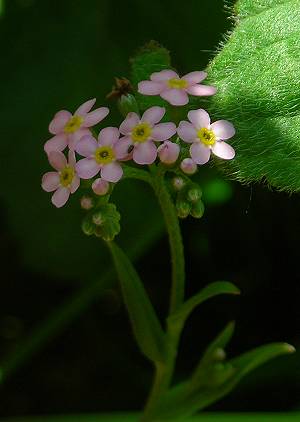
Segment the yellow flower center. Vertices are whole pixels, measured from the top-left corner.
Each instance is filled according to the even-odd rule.
[[[67,166],[63,168],[60,173],[60,184],[64,187],[68,187],[72,183],[75,173],[74,168],[69,166]]]
[[[77,131],[80,127],[84,120],[84,118],[80,116],[76,116],[76,115],[70,118],[70,119],[66,124],[64,128],[64,132],[67,133],[73,133]]]
[[[216,140],[216,137],[213,131],[206,128],[202,128],[197,132],[197,136],[202,143],[207,146],[211,146],[215,144]]]
[[[113,149],[109,146],[102,146],[98,148],[97,148],[95,152],[95,159],[98,164],[108,164],[115,160],[115,154]]]
[[[132,138],[134,142],[140,142],[140,143],[144,142],[148,139],[151,134],[152,130],[149,124],[147,123],[141,123],[139,124],[133,128],[131,135]]]
[[[187,80],[175,78],[172,78],[168,80],[168,84],[170,88],[181,89],[187,88],[188,84]]]

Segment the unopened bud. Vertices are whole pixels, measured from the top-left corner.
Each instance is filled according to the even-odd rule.
[[[87,196],[83,196],[80,201],[81,208],[86,209],[84,210],[89,210],[94,206],[92,198]]]
[[[97,226],[99,226],[103,224],[104,220],[103,216],[101,212],[96,212],[98,213],[93,214],[92,219],[93,223]]]
[[[221,361],[225,360],[226,356],[226,354],[224,350],[225,349],[220,348],[216,348],[218,349],[215,349],[214,354],[214,356],[213,354],[215,360],[220,361]]]
[[[186,158],[181,162],[180,166],[181,170],[185,173],[191,175],[195,173],[197,169],[197,164],[190,158]]]
[[[93,190],[96,195],[102,195],[100,196],[106,195],[109,189],[109,183],[105,180],[101,178],[98,178],[93,182],[92,187]]]
[[[161,161],[162,162],[166,164],[171,164],[175,163],[178,158],[180,151],[180,146],[177,144],[173,142],[169,141],[165,141],[162,145],[160,145],[157,151],[158,151],[158,155]]]
[[[182,177],[174,177],[172,180],[172,185],[175,190],[179,191],[185,186],[185,182]]]
[[[203,216],[205,208],[203,203],[200,199],[199,201],[193,204],[191,211],[191,215],[195,218],[201,218]]]
[[[129,112],[132,112],[139,113],[139,110],[137,102],[134,96],[133,95],[128,93],[129,94],[123,95],[121,97],[118,101],[118,107],[121,113],[125,118]]]
[[[94,232],[94,225],[88,216],[83,221],[81,226],[84,233],[85,234],[89,236],[93,234]]]
[[[186,201],[180,201],[182,200],[178,201],[177,200],[176,207],[178,217],[183,218],[189,217],[188,216],[191,210],[191,205],[190,203]]]
[[[200,188],[198,187],[194,187],[190,189],[189,189],[187,193],[187,196],[188,200],[194,203],[198,201],[201,197],[202,196],[202,192]]]

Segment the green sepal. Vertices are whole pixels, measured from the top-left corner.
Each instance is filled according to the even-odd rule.
[[[97,208],[93,208],[90,212],[89,211],[83,220],[82,225],[82,229],[85,234],[90,235],[94,234],[96,236],[101,238],[106,241],[110,241],[114,239],[116,235],[120,233],[120,215],[115,205],[111,203],[100,203]]]
[[[154,309],[149,299],[142,282],[139,277],[135,269],[130,261],[123,251],[113,242],[108,243],[110,248],[117,273],[119,278],[124,299],[129,315],[136,340],[140,349],[144,355],[154,362],[165,362],[165,340],[166,338]]]

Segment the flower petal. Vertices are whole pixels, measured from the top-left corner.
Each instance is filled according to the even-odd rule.
[[[188,115],[188,119],[189,119],[196,129],[205,128],[209,128],[210,124],[210,117],[208,113],[203,109],[199,109],[197,110],[193,110],[189,111]]]
[[[54,205],[58,208],[59,208],[65,205],[65,204],[68,200],[70,195],[70,190],[64,187],[59,187],[53,195],[51,200]]]
[[[116,142],[117,142],[120,136],[120,132],[119,132],[118,128],[114,127],[106,127],[100,131],[98,138],[99,142],[99,145],[112,145]]]
[[[59,187],[60,179],[58,172],[47,172],[47,173],[43,175],[42,182],[42,188],[47,192],[51,192],[55,190]]]
[[[89,179],[95,176],[100,170],[100,165],[96,162],[94,158],[90,157],[78,161],[75,168],[77,173],[80,178],[85,179]]]
[[[198,84],[186,88],[186,90],[190,95],[201,96],[209,96],[214,95],[217,91],[216,87],[212,86],[204,85],[196,85]]]
[[[153,126],[161,120],[165,113],[165,109],[164,107],[154,106],[145,111],[141,119],[142,122],[146,122]]]
[[[189,122],[185,121],[181,121],[177,130],[178,135],[184,142],[191,143],[195,141],[197,137],[197,135],[195,127]]]
[[[187,93],[185,91],[178,89],[167,89],[160,94],[160,96],[171,104],[177,106],[186,105],[189,101]]]
[[[88,113],[84,119],[83,125],[81,126],[85,127],[89,127],[93,126],[97,124],[105,118],[109,113],[109,109],[106,107],[100,107],[92,112]]]
[[[75,150],[76,148],[77,143],[83,136],[90,135],[91,137],[91,132],[90,130],[86,128],[82,128],[73,133],[68,135],[68,145],[70,150]]]
[[[48,156],[49,162],[54,169],[58,171],[62,170],[67,165],[67,161],[66,158],[62,152],[55,151],[51,151]]]
[[[194,71],[184,75],[181,79],[187,80],[186,81],[190,84],[188,85],[193,85],[199,83],[207,77],[207,73],[203,71]]]
[[[130,137],[124,137],[120,139],[115,143],[114,148],[115,153],[118,160],[126,158],[130,153],[130,146],[132,146],[132,142]]]
[[[60,110],[62,111],[57,112],[52,120],[49,125],[49,132],[53,134],[57,134],[63,131],[64,127],[68,121],[69,121],[72,116],[72,114],[68,111],[64,110]]]
[[[228,121],[224,120],[220,120],[211,124],[211,128],[218,139],[226,140],[234,136],[235,132],[235,129],[232,123]]]
[[[87,113],[91,110],[94,105],[96,101],[96,98],[92,98],[94,99],[89,100],[84,103],[75,111],[74,115],[79,115],[83,117],[85,117]]]
[[[70,187],[70,191],[72,194],[79,188],[80,182],[80,178],[76,175],[75,175],[72,182]]]
[[[133,152],[133,159],[136,163],[141,164],[152,164],[155,160],[157,156],[157,149],[153,141],[149,141],[142,143],[135,146]]]
[[[190,151],[191,157],[195,163],[202,165],[208,162],[210,157],[211,151],[209,147],[207,147],[201,143],[196,142],[198,143],[193,143],[190,148]]]
[[[82,156],[87,157],[91,156],[94,153],[98,146],[97,142],[91,135],[87,135],[83,137],[77,142],[76,148],[76,152]]]
[[[75,168],[76,162],[75,152],[71,150],[69,150],[68,155],[68,162],[69,166],[73,167],[74,168]]]
[[[135,112],[132,112],[128,113],[125,119],[120,126],[119,131],[124,135],[126,135],[131,132],[131,130],[140,122],[140,118]]]
[[[166,123],[162,123],[155,125],[152,131],[151,136],[155,141],[163,141],[168,139],[172,137],[176,132],[176,126],[173,122],[170,122]]]
[[[68,143],[68,138],[66,134],[60,134],[55,136],[50,139],[45,143],[44,148],[45,152],[48,154],[53,151],[63,151],[66,147]]]
[[[220,158],[227,160],[233,159],[235,155],[235,151],[232,146],[231,146],[225,142],[221,141],[217,141],[212,148],[212,153]]]
[[[101,170],[101,177],[105,180],[109,182],[113,182],[114,183],[118,182],[121,178],[123,174],[123,170],[119,163],[114,162],[103,166],[103,168]]]
[[[161,83],[162,82],[146,81],[142,81],[138,83],[138,91],[140,94],[147,95],[159,95],[165,88],[165,84]]]
[[[179,76],[175,71],[166,69],[159,72],[154,72],[150,77],[151,80],[157,82],[164,82],[172,78],[179,78]]]

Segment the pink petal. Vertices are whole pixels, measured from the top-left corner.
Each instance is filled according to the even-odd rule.
[[[59,187],[53,195],[51,200],[54,205],[58,208],[59,208],[65,205],[65,204],[69,198],[70,194],[70,190],[64,187]]]
[[[72,194],[79,188],[80,182],[80,178],[76,175],[75,175],[72,182],[70,187],[70,191]]]
[[[184,141],[190,143],[194,142],[197,137],[197,134],[194,126],[189,122],[185,121],[181,121],[178,128],[177,129],[178,136]]]
[[[99,172],[101,167],[95,160],[96,159],[89,157],[91,158],[85,158],[81,160],[78,161],[75,168],[77,173],[80,178],[85,179],[89,179],[93,177]]]
[[[213,154],[223,159],[228,160],[233,159],[235,155],[235,151],[232,146],[231,146],[225,142],[221,141],[217,141],[212,148],[212,150]]]
[[[42,188],[47,192],[51,192],[57,189],[59,185],[60,181],[60,178],[58,173],[56,172],[49,172],[45,174],[44,173],[42,180]]]
[[[160,159],[163,163],[167,164],[171,164],[175,162],[178,158],[180,151],[180,147],[179,145],[169,141],[165,141],[162,145],[160,145],[157,151]]]
[[[185,105],[189,102],[188,96],[185,91],[178,89],[167,89],[160,94],[160,96],[171,104],[178,106]]]
[[[64,127],[68,121],[69,121],[72,116],[72,115],[69,111],[63,110],[56,113],[52,121],[50,122],[49,127],[49,132],[53,134],[57,134],[63,131]]]
[[[85,117],[86,114],[91,110],[94,105],[96,101],[96,98],[92,98],[94,99],[89,100],[84,103],[76,110],[74,114],[77,115],[81,115],[79,116]]]
[[[105,180],[109,182],[113,182],[114,183],[118,182],[121,178],[123,174],[123,172],[122,168],[119,163],[114,162],[103,166],[103,168],[101,170],[101,177]]]
[[[151,137],[156,141],[163,141],[168,139],[172,137],[176,132],[176,126],[173,122],[170,122],[166,123],[162,123],[155,125],[152,131]]]
[[[200,96],[209,96],[214,95],[217,91],[217,89],[215,87],[206,85],[194,85],[187,88],[186,87],[186,91],[191,95]]]
[[[101,178],[97,178],[93,183],[92,185],[92,189],[96,195],[104,195],[108,192],[109,188],[109,183],[105,180]]]
[[[165,88],[165,85],[159,82],[147,81],[142,81],[138,83],[138,92],[144,95],[157,95],[161,93]]]
[[[77,143],[75,151],[82,156],[87,157],[91,156],[94,153],[98,146],[97,142],[91,135],[87,135],[83,137]]]
[[[155,145],[152,141],[148,141],[143,143],[142,143],[135,146],[133,152],[133,159],[136,163],[141,164],[152,164],[155,160],[157,156],[157,149]]]
[[[203,71],[194,71],[184,75],[181,79],[187,80],[186,81],[190,84],[188,85],[193,85],[197,83],[199,83],[207,77],[207,73]]]
[[[120,139],[115,143],[114,147],[114,151],[118,160],[123,159],[129,154],[130,154],[129,149],[131,145],[132,147],[132,142],[130,137],[125,137]]]
[[[67,161],[66,158],[62,152],[55,151],[51,151],[48,156],[49,162],[53,168],[57,170],[58,171],[62,170],[67,165]]]
[[[188,119],[189,119],[196,129],[205,128],[209,128],[210,124],[210,118],[208,113],[203,109],[197,109],[199,110],[195,110],[189,111],[188,115]]]
[[[232,123],[225,120],[220,120],[211,124],[211,128],[218,139],[226,140],[234,136],[235,132],[235,129]]]
[[[68,143],[68,138],[66,134],[62,134],[54,136],[45,143],[44,148],[45,152],[48,154],[53,151],[63,151],[66,147]]]
[[[92,112],[88,113],[85,118],[83,123],[83,127],[89,127],[93,126],[97,124],[105,118],[109,113],[109,109],[106,107],[102,107],[97,109]]]
[[[145,111],[141,119],[142,122],[146,122],[153,126],[161,120],[165,113],[165,109],[164,107],[154,106]]]
[[[73,133],[68,135],[68,145],[71,151],[76,149],[77,142],[84,136],[89,135],[91,136],[91,132],[90,130],[86,128],[82,128]]]
[[[157,82],[164,82],[172,78],[179,78],[179,76],[175,71],[171,70],[163,70],[159,72],[154,72],[150,77],[151,80]]]
[[[74,168],[75,168],[76,162],[75,152],[70,150],[69,149],[68,156],[68,162],[69,166],[73,167]]]
[[[113,145],[119,139],[120,135],[118,128],[114,127],[106,127],[100,131],[98,138],[99,142],[99,145]]]
[[[136,113],[132,112],[131,112],[129,113],[128,113],[125,119],[120,126],[119,131],[124,135],[126,135],[131,132],[132,129],[140,122],[140,118]]]
[[[209,147],[207,147],[201,143],[196,142],[198,143],[193,143],[190,148],[190,151],[191,157],[195,163],[202,165],[208,162],[210,157],[211,151]]]

